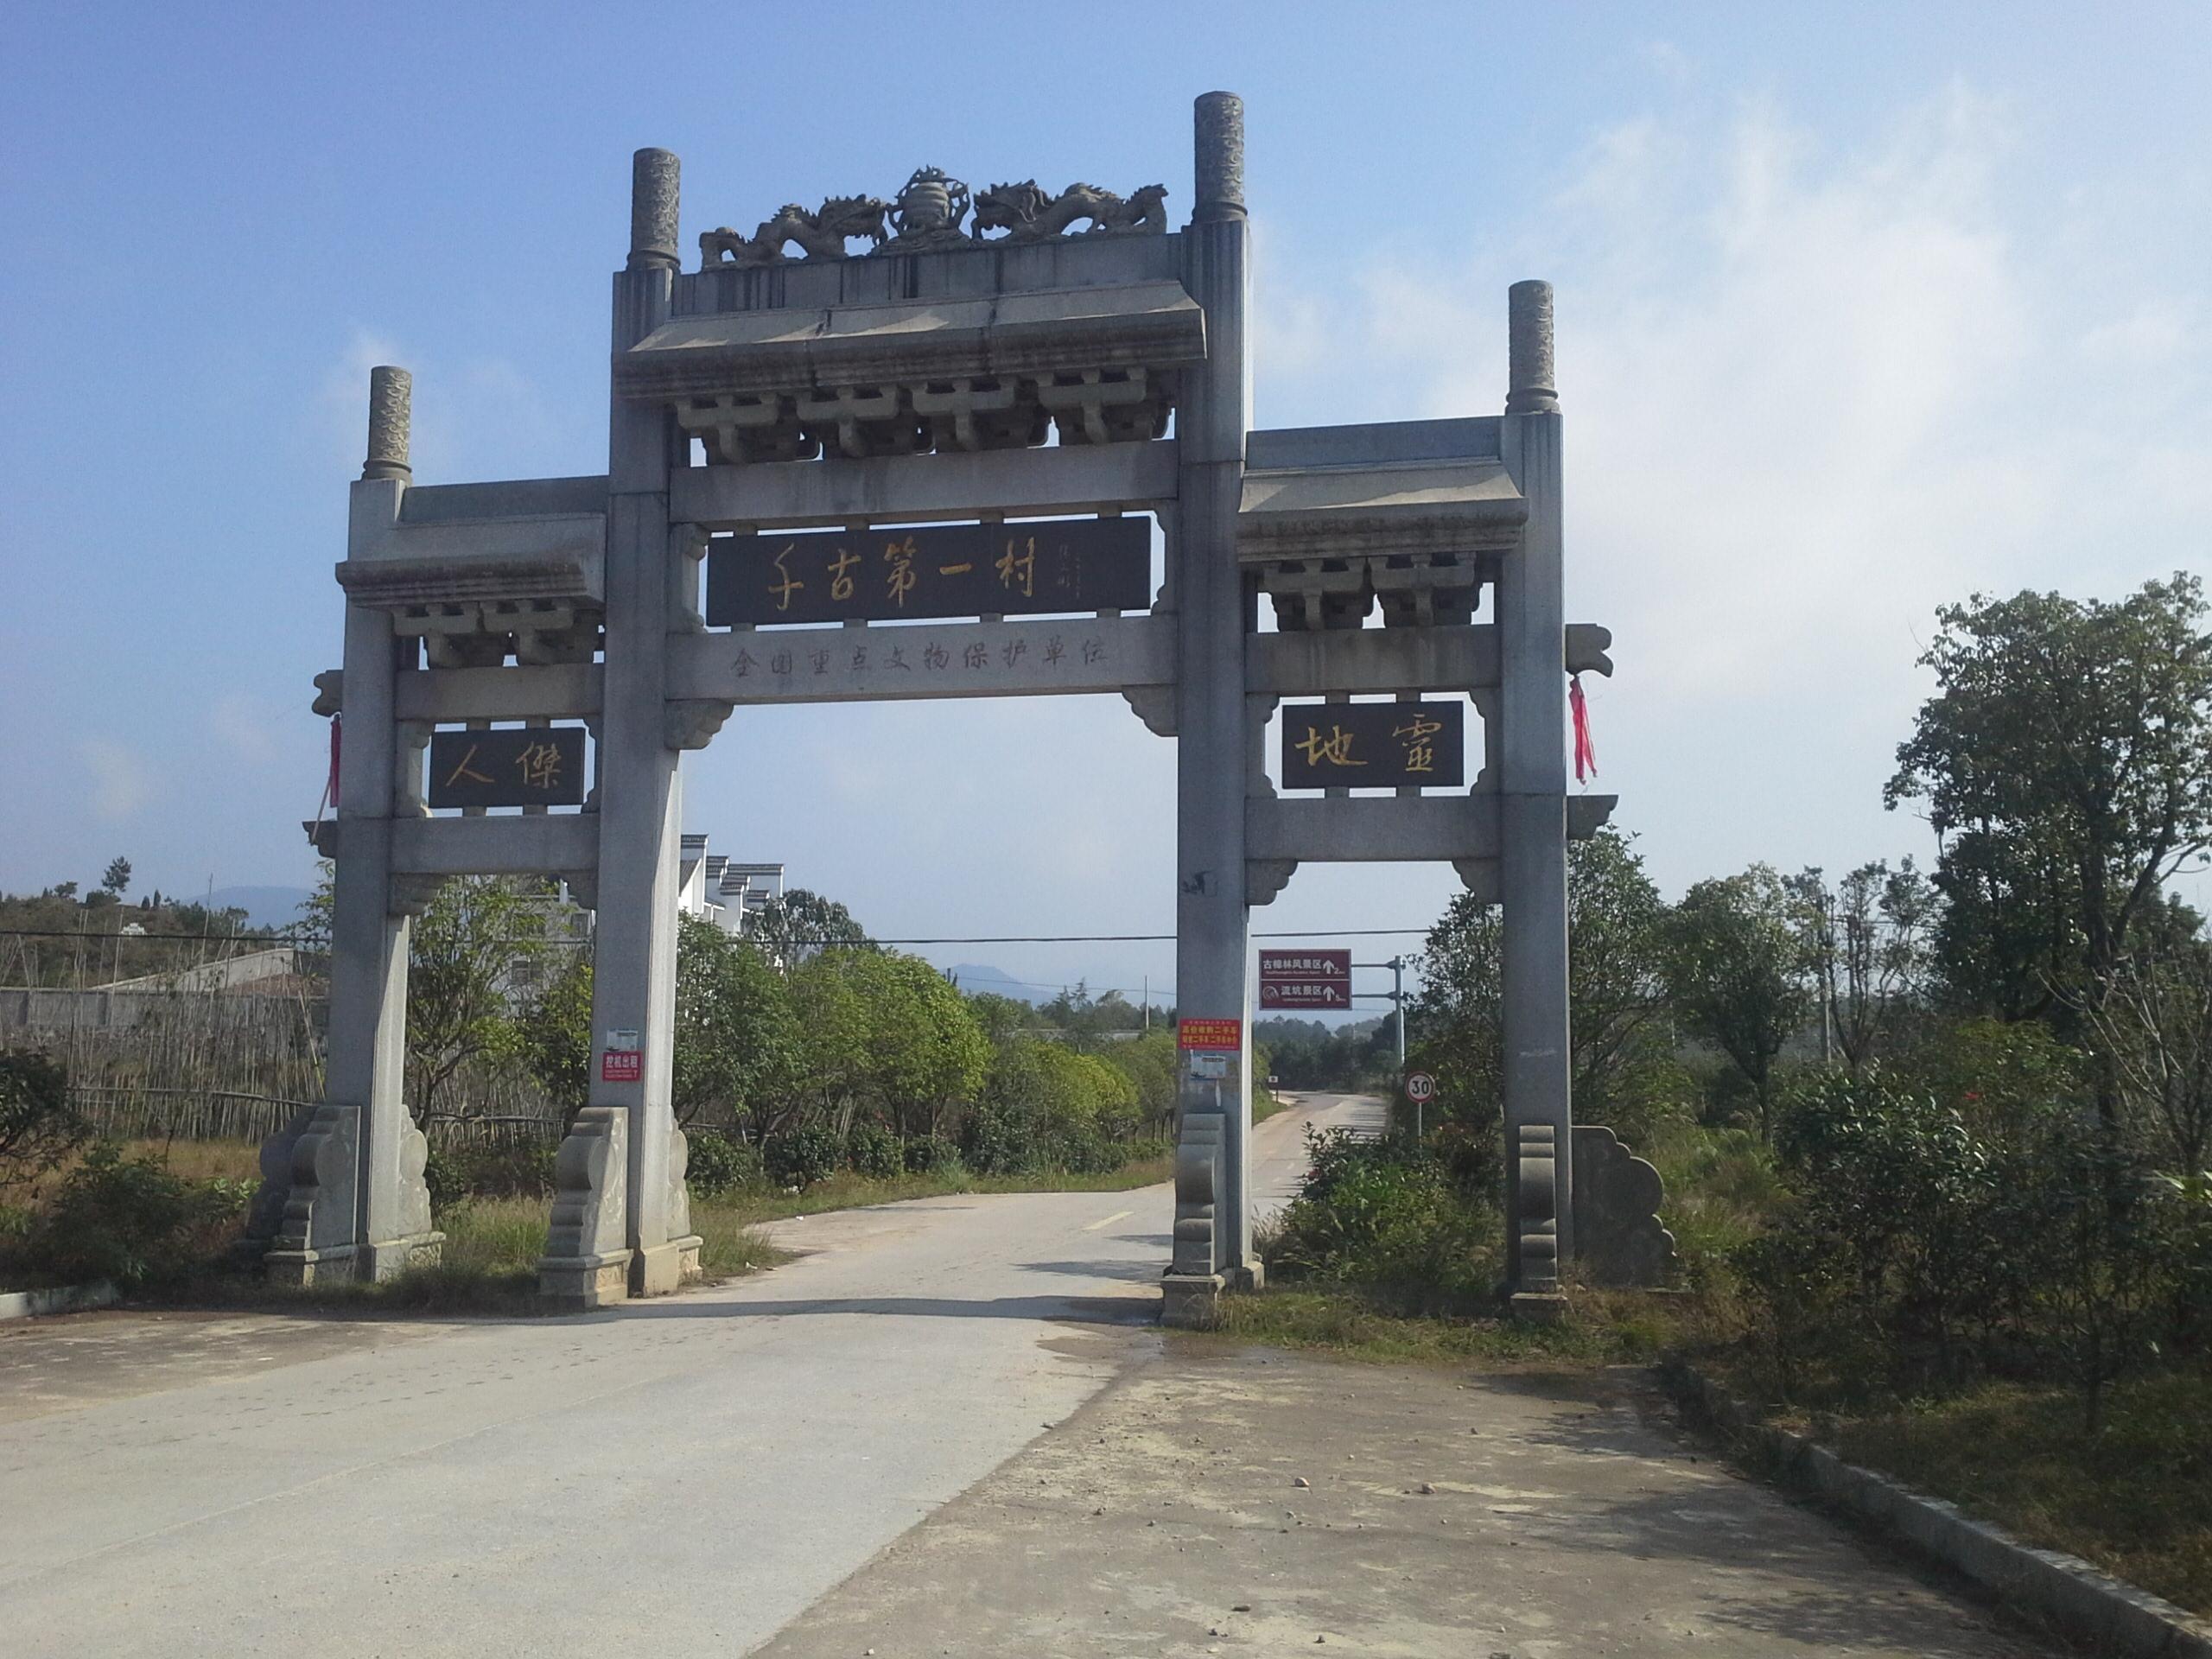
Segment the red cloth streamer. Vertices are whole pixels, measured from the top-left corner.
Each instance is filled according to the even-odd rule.
[[[1594,749],[1591,738],[1587,709],[1579,675],[1571,677],[1568,697],[1573,727],[1573,760],[1576,779],[1579,784],[1597,774]]]
[[[340,770],[341,740],[341,716],[334,712],[330,720],[330,753],[329,769],[327,785],[327,797],[331,811],[335,812],[339,808]]]

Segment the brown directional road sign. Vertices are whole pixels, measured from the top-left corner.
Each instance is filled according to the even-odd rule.
[[[705,618],[712,626],[1141,610],[1150,606],[1151,519],[1133,516],[846,531],[785,532],[715,539],[709,543]]]
[[[1262,1009],[1347,1009],[1351,1007],[1351,952],[1347,950],[1262,950],[1259,957],[1259,1004]]]

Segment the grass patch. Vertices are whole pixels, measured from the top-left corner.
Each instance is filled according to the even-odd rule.
[[[1587,1307],[1579,1301],[1565,1320],[1548,1325],[1490,1317],[1436,1317],[1401,1313],[1353,1290],[1301,1286],[1224,1297],[1219,1336],[1371,1363],[1463,1363],[1472,1360],[1497,1369],[1586,1367],[1650,1361],[1662,1350],[1671,1329],[1662,1317],[1628,1315],[1611,1298]]]
[[[1944,1402],[1914,1402],[1893,1411],[1821,1422],[1820,1437],[1847,1460],[1882,1471],[2005,1528],[2031,1544],[2069,1551],[2199,1614],[2212,1614],[2212,1376],[2177,1371],[2114,1382],[2107,1398],[2105,1428],[2093,1438],[2083,1432],[2080,1395],[2073,1389],[1993,1384]]]

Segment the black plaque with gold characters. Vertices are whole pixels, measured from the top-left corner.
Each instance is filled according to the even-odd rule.
[[[1421,786],[1455,787],[1463,785],[1465,704],[1458,702],[1301,704],[1288,706],[1282,710],[1281,778],[1285,789],[1359,788]]]
[[[1135,516],[849,531],[788,532],[717,538],[709,543],[705,620],[714,626],[1141,610],[1150,604],[1151,539],[1149,518]]]
[[[581,804],[586,797],[585,728],[580,727],[515,729],[435,731],[431,738],[428,804],[433,807],[549,806]]]

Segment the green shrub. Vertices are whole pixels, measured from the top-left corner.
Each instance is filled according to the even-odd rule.
[[[847,1141],[847,1159],[853,1171],[873,1180],[895,1179],[904,1170],[904,1157],[899,1140],[887,1129],[871,1122],[855,1124]]]
[[[1344,1284],[1385,1294],[1402,1304],[1431,1308],[1462,1303],[1487,1294],[1495,1274],[1496,1213],[1459,1193],[1444,1164],[1404,1139],[1368,1142],[1344,1131],[1307,1131],[1312,1170],[1299,1196],[1285,1211],[1270,1242],[1268,1268],[1283,1277]]]
[[[431,1147],[423,1175],[435,1211],[471,1198],[541,1198],[552,1195],[558,1146],[550,1142],[458,1144]]]
[[[67,1072],[61,1065],[40,1048],[0,1046],[0,1188],[53,1171],[89,1136],[88,1128],[68,1106]]]
[[[1028,1113],[1007,1102],[985,1098],[968,1114],[962,1126],[961,1155],[968,1168],[984,1175],[1020,1174],[1035,1167],[1039,1151],[1032,1134]]]
[[[842,1147],[837,1136],[826,1127],[816,1125],[791,1129],[768,1136],[762,1148],[764,1166],[771,1180],[779,1186],[804,1188],[827,1179],[836,1174],[843,1163]]]
[[[65,1281],[113,1281],[122,1286],[184,1277],[213,1259],[251,1198],[252,1183],[222,1180],[191,1182],[173,1174],[153,1155],[124,1160],[111,1144],[96,1145],[66,1178],[29,1243],[29,1254],[41,1269]]]
[[[925,1135],[908,1138],[904,1146],[904,1165],[906,1172],[918,1174],[950,1175],[958,1173],[962,1163],[957,1146],[948,1139],[936,1135]]]
[[[764,1175],[762,1159],[757,1148],[714,1130],[699,1130],[688,1135],[687,1185],[696,1197],[715,1198]]]
[[[1070,1173],[1089,1175],[1109,1174],[1120,1168],[1123,1161],[1122,1150],[1097,1134],[1079,1132],[1065,1133],[1054,1137],[1049,1147],[1049,1160],[1053,1166]]]

